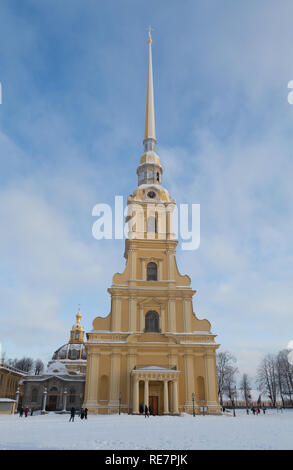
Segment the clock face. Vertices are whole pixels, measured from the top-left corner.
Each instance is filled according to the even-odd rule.
[[[152,199],[156,197],[156,193],[153,191],[149,191],[147,194],[148,197]]]

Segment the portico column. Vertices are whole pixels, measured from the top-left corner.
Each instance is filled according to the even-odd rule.
[[[169,412],[169,406],[168,399],[169,401],[168,392],[168,380],[164,380],[164,414],[168,414]]]
[[[63,410],[65,413],[66,409],[67,393],[67,390],[65,387],[63,394]]]
[[[139,382],[138,377],[134,376],[133,379],[133,414],[138,414],[139,412],[139,406],[138,402],[139,394]]]
[[[174,380],[172,384],[173,392],[173,414],[178,414],[178,391],[177,380]]]
[[[149,407],[149,383],[148,379],[145,379],[144,384],[144,402],[145,406]]]
[[[41,412],[43,415],[46,411],[46,407],[47,393],[47,389],[48,388],[44,387],[43,398],[43,408]]]

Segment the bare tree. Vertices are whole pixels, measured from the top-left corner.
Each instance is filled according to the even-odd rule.
[[[273,355],[269,354],[265,356],[257,370],[257,382],[259,390],[267,394],[271,401],[273,407],[277,406],[276,405],[278,389],[278,385],[277,370],[276,359]]]
[[[243,397],[246,403],[246,406],[248,409],[249,405],[249,401],[251,397],[251,387],[250,380],[247,374],[245,372],[242,376],[240,384],[240,389],[242,392]]]
[[[28,373],[32,371],[34,362],[32,358],[28,357],[23,357],[22,359],[18,360],[14,360],[13,363],[14,363],[13,366],[23,371]]]
[[[283,350],[278,353],[276,360],[276,364],[278,385],[279,391],[282,401],[283,406],[285,406],[286,397],[288,397],[291,407],[293,403],[292,401],[293,391],[293,365],[289,363],[288,356],[289,350]]]
[[[40,375],[40,373],[42,373],[44,369],[44,362],[43,364],[42,360],[38,359],[34,361],[34,371],[35,375]]]
[[[220,404],[223,405],[223,395],[226,391],[231,400],[235,388],[236,380],[235,376],[238,372],[237,366],[235,368],[236,358],[232,354],[227,351],[217,353],[217,365],[218,387],[218,393],[220,400]]]

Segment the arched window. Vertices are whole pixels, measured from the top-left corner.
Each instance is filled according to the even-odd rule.
[[[31,401],[33,402],[37,402],[38,398],[38,390],[37,388],[33,388],[32,390]]]
[[[157,281],[157,264],[153,262],[149,262],[147,266],[147,281]]]
[[[145,332],[160,332],[159,327],[159,316],[157,312],[153,311],[148,311],[145,317]]]

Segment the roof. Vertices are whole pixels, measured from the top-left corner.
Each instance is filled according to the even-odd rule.
[[[84,344],[82,343],[69,343],[62,345],[60,348],[55,351],[52,357],[52,360],[65,359],[75,360],[79,360],[81,359],[86,360],[87,358],[86,349]]]

